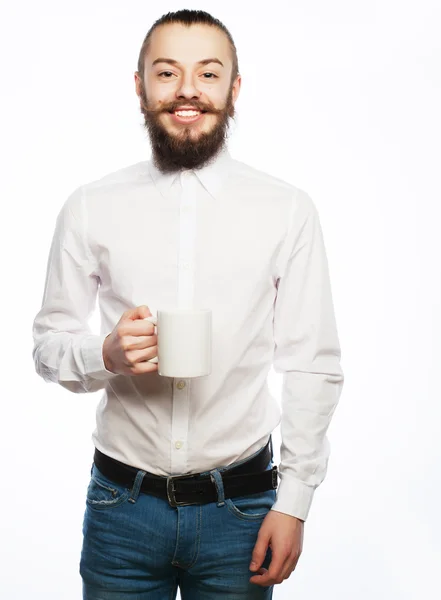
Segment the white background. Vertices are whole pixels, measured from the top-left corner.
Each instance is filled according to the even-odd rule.
[[[227,25],[236,41],[243,83],[229,148],[233,157],[288,181],[310,193],[319,211],[328,255],[346,385],[329,431],[332,452],[326,480],[317,490],[305,528],[303,552],[294,574],[274,590],[274,598],[345,600],[429,600],[441,598],[441,492],[440,334],[441,330],[440,207],[441,5],[435,1],[379,0],[375,1],[325,0],[229,2],[201,1],[196,5],[134,1],[16,2],[2,2],[0,17],[1,104],[1,348],[0,597],[11,600],[80,600],[81,581],[78,569],[82,539],[81,529],[93,450],[91,434],[95,426],[95,410],[101,393],[75,395],[36,376],[32,359],[32,322],[41,305],[48,252],[58,210],[72,190],[109,172],[151,157],[133,78],[142,41],[153,21],[168,11],[189,8],[205,9]],[[273,392],[280,398],[281,375],[269,374]],[[273,434],[278,461],[279,429]],[[91,323],[94,332],[99,333],[99,315]]]

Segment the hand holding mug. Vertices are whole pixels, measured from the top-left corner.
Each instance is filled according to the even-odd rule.
[[[158,351],[157,344],[157,336],[155,332],[155,325],[147,320],[152,314],[146,305],[142,305],[135,308],[125,311],[111,333],[105,338],[102,351],[105,367],[109,371],[117,374],[128,375],[138,375],[158,371],[158,365],[150,360],[157,356]]]

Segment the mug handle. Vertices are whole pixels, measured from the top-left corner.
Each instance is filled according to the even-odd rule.
[[[157,333],[157,317],[155,316],[152,316],[145,318],[142,320],[146,320],[154,324],[155,326],[155,333]],[[158,357],[156,356],[152,358],[147,360],[147,362],[156,363],[157,365],[158,361]]]

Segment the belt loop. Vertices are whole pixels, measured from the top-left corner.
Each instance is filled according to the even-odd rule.
[[[221,507],[225,505],[224,489],[222,477],[218,469],[213,469],[215,470],[210,471],[210,479],[214,484],[216,488],[217,494],[217,507]]]
[[[128,500],[129,502],[134,503],[136,502],[139,495],[140,489],[143,479],[146,474],[146,472],[142,470],[138,470],[132,489],[130,498]]]

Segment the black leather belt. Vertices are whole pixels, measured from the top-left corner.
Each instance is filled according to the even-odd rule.
[[[160,476],[147,472],[143,478],[140,491],[144,493],[151,494],[169,501],[172,507],[195,504],[203,504],[217,501],[218,496],[215,484],[208,475],[197,474],[172,476]],[[278,488],[277,466],[273,466],[271,470],[265,470],[271,459],[271,436],[265,447],[254,457],[235,467],[227,467],[225,471],[221,472],[225,498],[229,498],[257,493]],[[94,458],[94,463],[101,473],[111,480],[132,489],[138,469],[123,463],[104,454],[95,447]]]

